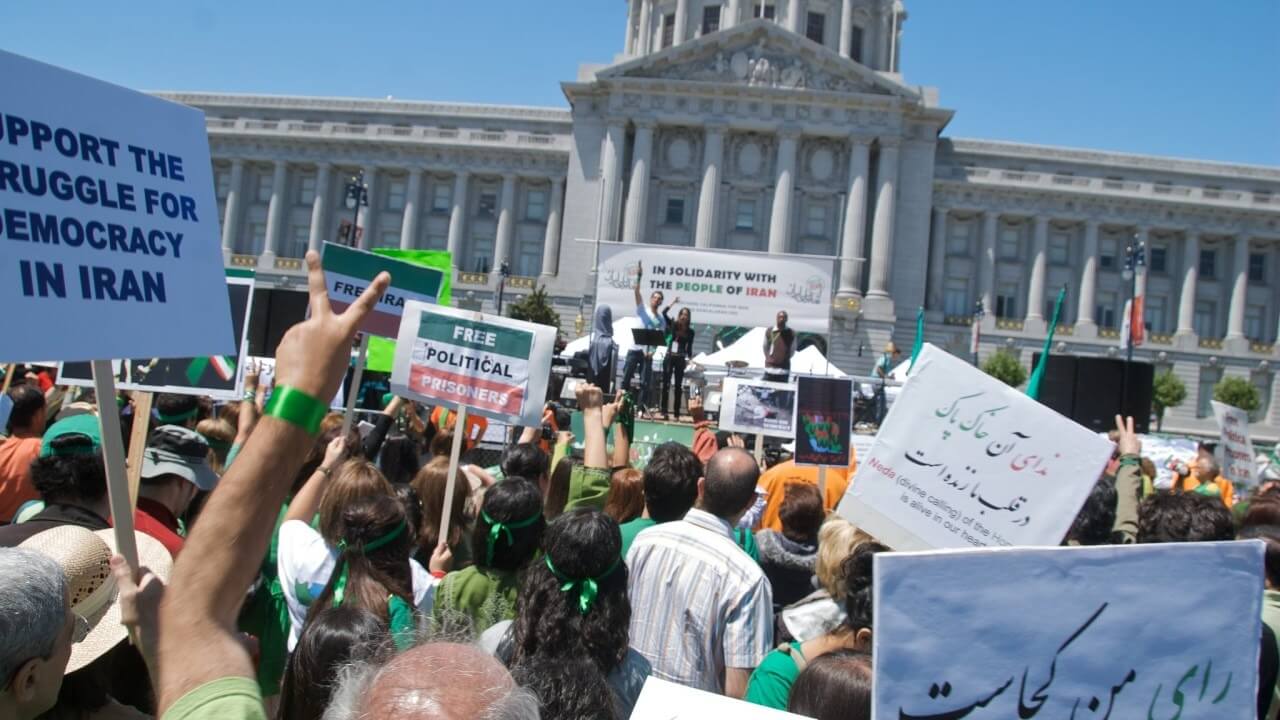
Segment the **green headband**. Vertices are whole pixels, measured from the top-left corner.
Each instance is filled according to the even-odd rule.
[[[179,424],[193,418],[197,415],[199,408],[195,407],[187,411],[169,415],[163,414],[158,411],[155,414],[158,421],[162,424]]]
[[[412,647],[416,636],[417,627],[413,608],[401,597],[393,594],[388,599],[389,628],[394,643],[398,651],[406,651]]]
[[[522,529],[533,525],[543,518],[541,511],[530,517],[523,520],[505,523],[497,521],[481,509],[481,515],[485,522],[491,525],[487,541],[486,565],[492,567],[495,547],[500,535],[505,532],[507,544],[510,546],[514,545],[514,537],[513,530]]]
[[[558,571],[553,565],[549,555],[544,558],[546,566],[556,579],[561,582],[560,592],[576,592],[578,599],[578,608],[584,616],[591,608],[598,594],[598,583],[612,574],[621,565],[621,558],[616,559],[612,565],[597,577],[593,578],[575,579],[569,578]]]
[[[224,452],[229,451],[233,443],[227,441],[221,440],[203,435],[200,436],[203,437],[210,448],[216,451]]]
[[[341,606],[345,598],[345,592],[349,577],[349,565],[346,555],[349,547],[344,539],[337,544],[338,551],[343,554],[339,575],[334,587],[333,596],[333,607]],[[399,536],[403,534],[407,527],[405,521],[401,520],[396,527],[381,537],[375,539],[355,549],[362,555],[381,548],[396,540]]]

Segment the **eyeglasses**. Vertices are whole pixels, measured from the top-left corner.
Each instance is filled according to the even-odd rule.
[[[87,637],[91,629],[89,621],[84,617],[78,614],[73,613],[74,621],[74,626],[71,641],[73,645],[83,642]]]

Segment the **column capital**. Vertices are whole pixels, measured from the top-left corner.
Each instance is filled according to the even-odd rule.
[[[334,166],[330,161],[318,160],[313,162],[314,167],[317,172],[333,171]]]
[[[851,132],[848,138],[852,146],[869,146],[876,138],[872,135],[868,135],[859,131]]]
[[[730,128],[729,123],[722,121],[716,121],[705,124],[704,126],[704,130],[706,134],[710,135],[714,134],[721,135],[727,134]]]
[[[1046,230],[1051,220],[1051,216],[1047,213],[1043,212],[1039,212],[1033,215],[1032,219],[1037,229],[1045,228]]]
[[[628,117],[621,115],[606,115],[604,121],[610,130],[616,129],[623,130],[630,120]]]
[[[633,119],[632,122],[638,130],[643,129],[652,131],[658,124],[657,118],[645,117],[638,117]]]
[[[243,168],[245,164],[245,160],[240,157],[235,157],[230,160],[231,168]]]
[[[799,126],[793,125],[784,125],[778,129],[777,133],[781,139],[798,140],[803,133],[803,129]]]
[[[900,146],[902,142],[901,138],[897,136],[878,136],[877,139],[879,144],[882,149],[890,149],[897,150]]]

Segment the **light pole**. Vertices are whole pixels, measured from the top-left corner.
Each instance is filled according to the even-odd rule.
[[[976,367],[979,363],[980,328],[982,320],[985,314],[985,309],[980,297],[975,303],[973,314],[973,318],[971,332],[971,351],[973,358],[973,363]]]
[[[505,285],[506,280],[510,273],[508,262],[504,261],[500,265],[499,271],[500,275],[497,300],[497,314],[501,317],[504,298]]]
[[[1145,266],[1145,242],[1138,241],[1126,247],[1125,263],[1122,274],[1123,278],[1129,282],[1129,331],[1126,338],[1126,363],[1132,362],[1134,344],[1133,340],[1135,323],[1144,322],[1142,317],[1134,317],[1137,313],[1137,299],[1136,290],[1138,273],[1142,271]]]
[[[358,221],[358,215],[360,207],[367,207],[369,203],[368,194],[368,187],[364,180],[364,171],[359,171],[357,175],[351,177],[345,187],[345,194],[344,199],[346,207],[353,212],[350,236],[350,247],[358,247],[358,241],[357,236],[359,232]]]

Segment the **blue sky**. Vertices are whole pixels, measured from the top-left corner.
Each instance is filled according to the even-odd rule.
[[[275,0],[142,0],[92,4],[60,0],[8,3],[1,48],[139,89],[196,90],[400,98],[531,105],[565,105],[558,81],[574,79],[579,63],[609,62],[622,47],[626,4],[623,0],[413,0],[352,2]],[[909,15],[903,36],[903,70],[908,83],[938,86],[943,105],[958,111],[946,133],[952,135],[1280,166],[1280,3],[1275,0],[905,0]]]

